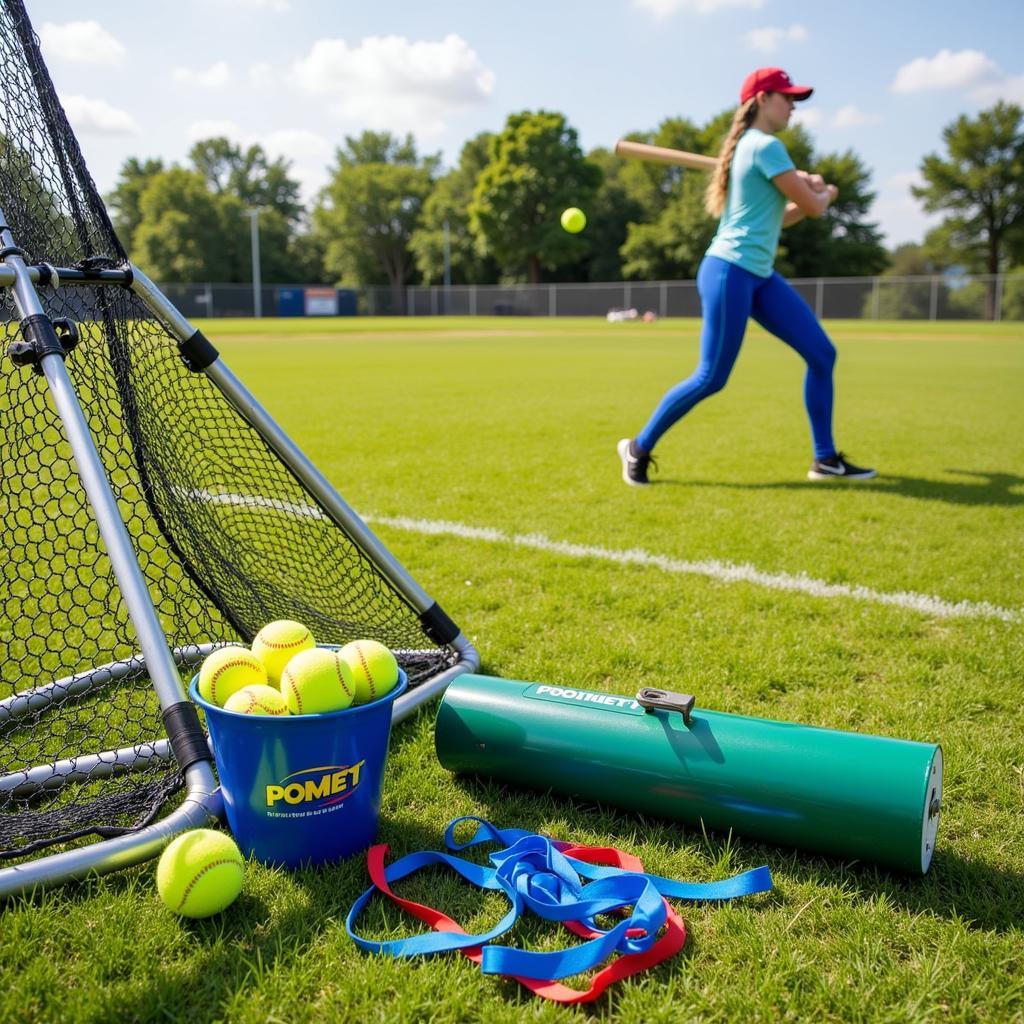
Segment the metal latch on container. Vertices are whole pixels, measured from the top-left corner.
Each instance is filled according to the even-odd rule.
[[[689,726],[691,722],[691,716],[695,703],[695,697],[691,695],[649,687],[638,691],[636,698],[637,702],[647,711],[659,710],[678,711],[683,715],[684,723]]]

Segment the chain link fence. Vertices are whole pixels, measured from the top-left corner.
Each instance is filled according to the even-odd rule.
[[[660,317],[699,317],[699,298],[694,281],[567,283],[531,285],[483,285],[384,287],[335,289],[337,303],[324,302],[325,285],[265,285],[260,292],[264,316],[336,315],[487,316],[606,316],[609,312],[636,311],[638,316],[648,312]],[[821,319],[966,320],[1024,320],[1024,273],[960,276],[813,278],[790,281]],[[188,317],[249,317],[254,315],[254,291],[250,284],[162,284],[165,294]],[[315,306],[308,297],[317,295]]]

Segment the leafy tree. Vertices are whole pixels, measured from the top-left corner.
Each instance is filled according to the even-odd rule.
[[[387,282],[392,289],[395,310],[404,309],[404,286],[411,280],[415,265],[409,242],[432,186],[440,158],[437,154],[419,159],[411,135],[400,141],[388,133],[364,132],[358,139],[346,138],[346,145],[338,150],[331,178],[321,195],[313,214],[314,231],[323,240],[326,270],[340,278],[366,285]]]
[[[261,279],[264,284],[286,283],[323,280],[322,264],[318,267],[302,266],[302,260],[308,261],[317,251],[307,244],[299,245],[299,239],[306,236],[294,234],[292,226],[283,213],[274,207],[259,207],[258,221]],[[231,194],[216,197],[225,229],[232,236],[235,229],[231,222],[231,217],[238,217],[242,228],[241,262],[232,281],[252,281],[251,256],[251,223],[247,212],[253,208]]]
[[[526,111],[508,116],[504,130],[489,142],[489,161],[479,177],[469,211],[471,229],[479,238],[482,250],[497,261],[506,276],[524,275],[532,283],[540,282],[543,269],[554,270],[578,258],[580,239],[563,231],[558,220],[563,209],[570,206],[589,207],[600,182],[600,169],[583,156],[576,133],[561,113]]]
[[[458,284],[495,282],[498,276],[498,268],[492,259],[480,253],[476,240],[470,229],[468,208],[472,200],[477,180],[488,160],[488,151],[492,133],[479,133],[462,146],[458,167],[438,179],[424,205],[420,224],[412,234],[410,244],[420,274],[426,284],[441,282],[444,277],[444,225],[447,221],[452,283]]]
[[[140,222],[134,239],[139,261],[158,280],[175,282],[228,281],[241,280],[241,267],[247,233],[241,201],[232,196],[216,196],[209,191],[202,176],[195,172],[176,167],[157,174],[150,178],[139,199]]]
[[[416,167],[420,162],[413,136],[409,133],[403,138],[398,138],[387,132],[364,131],[359,137],[347,137],[344,149],[338,151],[337,158],[340,164],[348,165],[371,164],[392,164]],[[435,167],[439,158],[426,158],[425,164],[434,161]]]
[[[311,230],[296,235],[289,245],[291,282],[327,282],[328,276],[325,267],[326,242],[322,236]]]
[[[703,210],[703,193],[707,179],[703,172],[669,165],[623,160],[620,178],[628,197],[641,210],[627,226],[626,236],[619,249],[622,260],[622,277],[647,280],[694,276],[704,251],[714,232],[714,225]],[[629,134],[630,139],[664,147],[713,154],[717,152],[720,140],[714,131],[703,130],[686,118],[665,119],[654,132]]]
[[[588,160],[599,168],[602,174],[601,184],[587,209],[587,226],[583,235],[579,236],[580,252],[576,261],[561,268],[559,276],[568,280],[613,281],[623,278],[620,250],[626,239],[630,223],[644,219],[646,209],[631,187],[630,176],[640,165],[622,160],[606,149],[598,148],[588,153]]]
[[[592,247],[586,275],[591,280],[617,280],[625,277],[670,276],[683,271],[666,253],[675,243],[667,238],[662,245],[658,239],[680,215],[678,210],[669,216],[666,224],[658,224],[668,205],[677,203],[684,182],[690,179],[703,182],[703,174],[671,165],[621,159],[601,148],[590,153],[590,159],[600,167],[604,177],[594,202],[594,213],[587,231]],[[684,118],[665,119],[654,132],[633,132],[628,137],[633,140],[670,148],[701,151],[703,147],[697,125]],[[632,237],[633,241],[628,249],[624,248]]]
[[[704,210],[705,175],[690,171],[682,179],[654,222],[630,224],[627,240],[621,248],[624,277],[642,280],[660,280],[674,278],[693,278],[715,231],[715,223]]]
[[[289,162],[281,158],[271,161],[260,145],[251,145],[244,149],[224,137],[217,137],[195,142],[188,155],[196,171],[201,174],[213,193],[234,195],[247,207],[270,209],[280,214],[288,224],[296,223],[304,211],[299,197],[300,184],[288,176]]]
[[[929,212],[949,212],[947,218],[928,238],[930,248],[944,252],[951,262],[958,262],[970,269],[996,275],[1008,259],[1024,257],[1024,110],[1019,106],[1000,101],[993,108],[980,112],[974,120],[963,114],[942,131],[948,155],[928,154],[920,165],[925,184],[911,189]],[[994,314],[995,282],[988,289],[987,316]]]
[[[142,220],[140,205],[142,195],[154,177],[164,172],[165,168],[162,160],[158,159],[141,160],[135,157],[129,157],[122,165],[118,181],[114,188],[105,198],[106,202],[112,213],[113,224],[127,252],[131,255],[135,247],[135,234]]]
[[[308,258],[316,251],[305,244],[298,259],[295,232],[303,209],[298,198],[299,184],[288,177],[285,161],[269,161],[259,146],[243,150],[222,137],[198,142],[189,154],[197,170],[165,167],[162,161],[130,158],[123,164],[117,185],[107,197],[119,235],[129,252],[152,273],[166,281],[209,281],[242,282],[251,280],[251,244],[246,210],[259,207],[261,275],[265,283],[278,283],[303,279],[322,280],[322,263]]]
[[[781,241],[783,246],[776,264],[781,273],[797,277],[874,275],[884,269],[888,261],[877,226],[866,219],[876,194],[868,190],[870,173],[851,150],[841,154],[810,155],[806,167],[838,187],[838,197],[822,218],[806,218],[783,232]]]
[[[78,233],[66,208],[67,204],[60,192],[51,191],[51,184],[61,187],[35,168],[32,152],[0,132],[0,202],[17,244],[29,253],[30,260],[40,259],[61,263],[72,262],[84,255]],[[24,142],[31,146],[33,140],[27,138]]]
[[[685,179],[693,178],[705,183],[706,178],[703,172],[687,170],[677,166],[644,161],[624,160],[620,162],[621,170],[617,176],[630,198],[640,204],[644,212],[638,220],[652,222],[659,216]],[[691,121],[681,118],[665,119],[654,132],[632,132],[626,138],[653,145],[713,155],[717,153],[719,139],[707,142],[702,131]]]

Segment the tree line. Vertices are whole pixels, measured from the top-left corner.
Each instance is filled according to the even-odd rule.
[[[189,152],[187,167],[130,157],[107,199],[118,231],[132,258],[158,280],[180,282],[252,280],[248,211],[259,209],[262,278],[267,283],[331,281],[350,286],[387,285],[400,295],[408,284],[439,284],[448,272],[452,284],[683,279],[692,278],[716,226],[703,209],[704,174],[669,166],[623,161],[601,147],[584,154],[574,128],[558,112],[526,111],[510,115],[500,133],[482,132],[464,144],[455,167],[444,171],[439,154],[420,154],[413,136],[367,131],[337,147],[327,184],[306,208],[286,158],[271,159],[259,145],[242,146],[224,137],[198,141]],[[784,233],[776,266],[789,277],[856,276],[907,271],[908,263],[937,272],[956,265],[969,272],[996,272],[1024,264],[1024,134],[1021,107],[1001,102],[972,118],[961,116],[943,131],[944,153],[928,154],[919,167],[924,184],[912,190],[927,210],[945,215],[920,245],[889,254],[869,213],[874,199],[868,170],[854,151],[818,152],[807,130],[798,124],[779,134],[798,166],[821,174],[840,188],[838,200],[823,218],[803,221]],[[678,116],[629,138],[662,146],[716,155],[732,115],[727,110],[702,125]],[[573,237],[560,229],[559,214],[568,206],[582,207],[589,217],[586,231]]]

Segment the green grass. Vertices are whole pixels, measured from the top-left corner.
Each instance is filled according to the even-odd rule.
[[[487,673],[630,693],[647,684],[686,689],[706,708],[941,743],[946,757],[945,803],[933,869],[923,880],[574,802],[451,777],[434,758],[431,708],[395,733],[383,801],[381,834],[397,854],[439,846],[444,823],[462,813],[636,852],[658,874],[705,881],[767,862],[777,883],[774,893],[728,906],[682,906],[691,938],[675,960],[618,986],[590,1008],[557,1008],[454,957],[398,963],[362,956],[344,934],[343,917],[366,880],[360,859],[317,872],[288,874],[252,864],[240,903],[215,920],[189,924],[162,911],[151,865],[8,903],[0,912],[0,1019],[7,1021],[190,1019],[195,1021],[618,1020],[1024,1021],[1024,780],[1021,623],[986,617],[943,618],[867,600],[820,597],[448,534],[432,536],[379,523],[378,535],[479,646]],[[663,390],[693,368],[699,335],[696,321],[610,325],[594,320],[423,320],[215,321],[202,325],[232,367],[359,512],[367,516],[437,520],[616,551],[636,548],[677,560],[747,563],[764,572],[998,606],[1021,613],[1024,577],[1024,343],[1019,325],[834,322],[827,325],[839,349],[836,435],[855,460],[880,466],[880,478],[866,485],[814,486],[803,480],[810,457],[799,357],[753,328],[729,385],[663,439],[657,485],[641,492],[621,484],[615,440],[637,431]],[[500,918],[504,904],[432,872],[400,890],[439,904],[475,931]],[[400,915],[375,904],[364,925],[375,936],[409,933]],[[515,932],[519,941],[543,949],[563,940],[553,927],[531,923]]]

